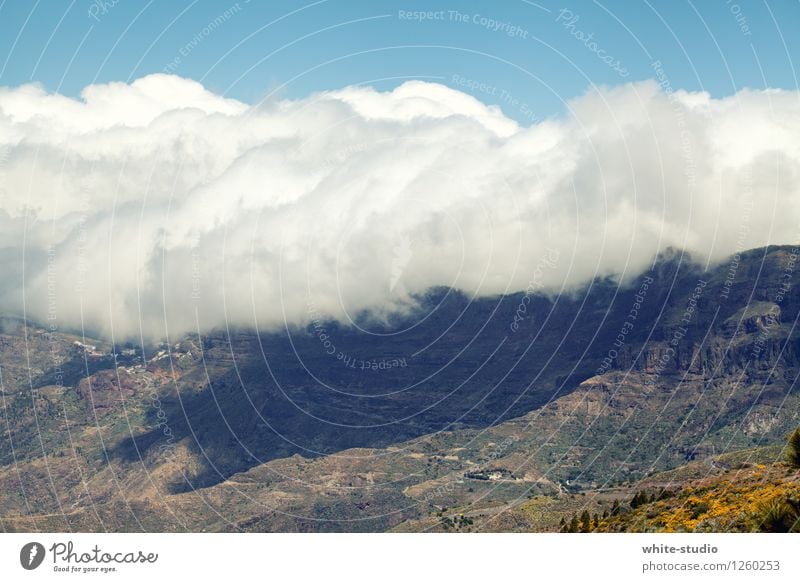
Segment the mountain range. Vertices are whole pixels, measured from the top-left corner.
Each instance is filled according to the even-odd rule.
[[[788,491],[797,485],[792,469],[779,465],[785,436],[800,424],[797,383],[800,366],[800,287],[796,283],[799,248],[774,246],[742,252],[720,264],[702,265],[678,250],[659,255],[646,272],[624,281],[605,276],[557,294],[539,291],[476,299],[452,289],[430,289],[413,312],[380,321],[366,313],[350,327],[315,315],[307,326],[264,331],[240,328],[177,338],[159,345],[121,344],[8,316],[1,321],[0,358],[4,437],[0,442],[0,527],[9,531],[558,531],[584,511],[599,516],[592,528],[607,531],[746,528],[740,522],[647,517],[645,505],[667,513],[686,490],[729,481],[742,488],[766,475]],[[642,490],[651,496],[628,512],[632,495]],[[610,514],[614,502],[627,511]]]

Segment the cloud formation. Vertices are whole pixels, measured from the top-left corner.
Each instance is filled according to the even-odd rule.
[[[88,86],[78,100],[46,92],[34,84],[0,91],[0,314],[20,314],[64,328],[84,326],[118,338],[157,338],[232,324],[265,328],[310,322],[312,312],[345,321],[362,312],[385,313],[409,308],[415,295],[435,286],[450,286],[474,297],[526,290],[538,263],[557,249],[559,262],[541,273],[543,290],[556,292],[601,275],[633,276],[646,268],[657,253],[672,245],[714,262],[738,250],[769,244],[798,243],[800,210],[800,93],[745,90],[725,99],[673,90],[661,79],[593,90],[567,103],[568,115],[524,127],[470,96],[438,84],[411,81],[388,93],[360,86],[252,106],[211,93],[196,82],[168,75],[152,75],[133,82]]]

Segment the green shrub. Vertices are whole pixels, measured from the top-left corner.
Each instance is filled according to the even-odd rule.
[[[763,532],[774,533],[779,533],[800,532],[800,500],[792,498],[787,498],[783,499],[777,499],[765,504],[757,517],[757,521],[758,529]]]
[[[800,428],[796,428],[789,436],[787,445],[786,456],[788,463],[793,467],[800,468]]]

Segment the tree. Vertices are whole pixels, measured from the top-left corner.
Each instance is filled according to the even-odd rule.
[[[631,508],[635,509],[640,506],[648,502],[648,497],[646,493],[641,491],[635,494],[630,503]]]
[[[591,519],[589,514],[587,510],[584,510],[581,515],[580,522],[581,532],[586,533],[591,532]]]
[[[578,520],[577,515],[573,514],[567,529],[567,532],[572,533],[576,533],[578,530]]]
[[[662,488],[659,492],[658,497],[654,500],[659,501],[664,500],[674,496],[674,493],[664,488]]]
[[[786,455],[787,460],[792,467],[800,468],[800,428],[797,428],[789,435],[788,440]]]
[[[616,498],[612,504],[611,515],[614,516],[618,515],[620,512],[620,507],[619,502]]]

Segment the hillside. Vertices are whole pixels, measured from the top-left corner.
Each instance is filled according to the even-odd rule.
[[[628,512],[624,512],[601,519],[593,531],[618,532],[773,532],[800,531],[800,475],[797,469],[778,463],[770,464],[742,465],[735,469],[727,469],[721,474],[696,479],[677,485],[666,493],[661,490],[648,492],[648,482],[642,484],[641,494],[648,499]]]
[[[590,515],[629,501],[633,493],[670,472],[725,466],[732,472],[700,474],[689,495],[728,479],[738,496],[756,495],[759,480],[788,493],[795,481],[770,462],[738,471],[724,458],[733,451],[771,451],[799,421],[796,382],[800,365],[800,290],[794,283],[797,254],[791,247],[772,247],[743,253],[734,270],[729,262],[705,270],[679,253],[660,258],[651,271],[621,287],[604,278],[570,294],[531,297],[530,314],[511,331],[521,295],[471,301],[449,290],[433,291],[422,303],[425,315],[413,329],[377,338],[321,321],[339,352],[355,361],[376,362],[376,370],[348,366],[322,348],[316,327],[266,334],[241,329],[154,346],[113,346],[95,339],[48,332],[30,323],[7,324],[0,335],[4,418],[0,462],[0,524],[4,530],[223,531],[556,530],[583,505]],[[597,528],[660,528],[643,506]],[[734,527],[679,513],[682,492],[657,509],[692,527]],[[25,354],[33,349],[36,364],[26,368]]]

